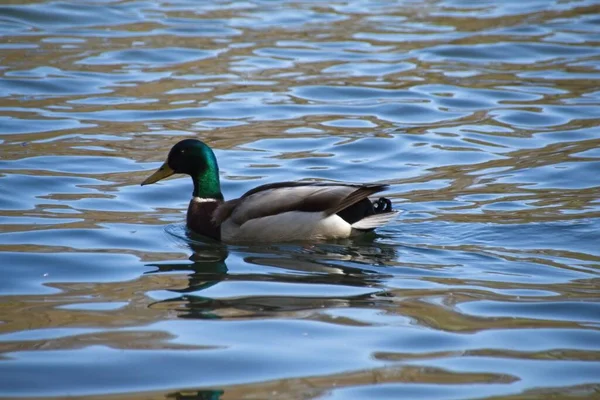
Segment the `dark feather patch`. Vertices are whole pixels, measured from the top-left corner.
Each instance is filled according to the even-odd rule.
[[[360,186],[357,190],[353,192],[345,198],[338,204],[330,209],[326,210],[326,213],[329,215],[337,213],[359,202],[364,199],[373,194],[385,190],[387,187],[387,185],[377,184],[366,184]]]
[[[352,224],[356,222],[361,220],[367,216],[375,214],[374,206],[368,199],[364,199],[339,212],[336,214],[347,222],[347,223]]]

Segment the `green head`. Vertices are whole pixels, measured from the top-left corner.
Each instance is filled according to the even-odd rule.
[[[164,164],[152,175],[143,181],[141,185],[145,185],[155,183],[176,173],[187,174],[191,176],[194,184],[194,189],[193,196],[222,200],[223,196],[220,189],[219,172],[216,158],[210,147],[201,141],[194,139],[186,139],[179,142],[172,147]]]

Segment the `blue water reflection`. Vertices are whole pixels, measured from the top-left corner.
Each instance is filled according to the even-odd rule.
[[[409,1],[352,0],[340,3],[301,1],[131,1],[71,2],[10,1],[0,6],[0,340],[0,398],[88,397],[209,399],[282,398],[340,399],[595,398],[600,388],[600,343],[598,289],[600,226],[600,111],[597,0]],[[191,187],[188,177],[177,177],[149,187],[138,184],[161,163],[173,142],[197,136],[216,150],[225,197],[233,198],[260,184],[289,180],[379,182],[391,185],[386,194],[401,213],[396,222],[365,238],[338,242],[227,246],[191,235],[183,224]]]

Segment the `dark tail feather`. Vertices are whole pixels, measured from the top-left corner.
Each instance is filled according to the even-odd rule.
[[[373,202],[373,206],[375,214],[379,214],[389,212],[393,211],[392,210],[392,204],[390,200],[384,197],[382,197],[375,201]]]
[[[330,215],[338,213],[361,201],[361,200],[366,199],[371,195],[382,191],[386,189],[389,185],[381,184],[369,184],[359,187],[358,189],[351,193],[335,207],[332,208],[325,211],[325,215]]]

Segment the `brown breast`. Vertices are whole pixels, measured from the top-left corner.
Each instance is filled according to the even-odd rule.
[[[212,221],[213,213],[220,203],[219,201],[199,201],[192,199],[189,205],[187,215],[187,225],[189,229],[198,234],[209,237],[216,240],[220,240],[221,236],[220,225],[215,225]]]

